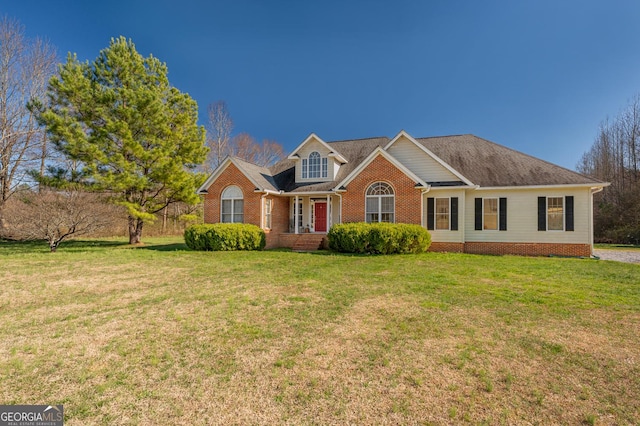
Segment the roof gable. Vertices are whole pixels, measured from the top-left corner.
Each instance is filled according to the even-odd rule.
[[[417,184],[423,187],[427,188],[428,186],[426,182],[416,175],[410,170],[396,159],[389,153],[379,146],[374,151],[342,180],[335,186],[334,190],[340,190],[345,187],[369,165],[373,160],[379,156],[383,157],[406,175]]]
[[[309,143],[316,142],[323,146],[328,152],[328,157],[334,157],[338,161],[342,163],[347,163],[348,161],[336,150],[327,143],[320,138],[314,133],[311,133],[301,144],[297,146],[287,158],[292,160],[296,160],[300,158],[299,152]]]
[[[206,194],[208,189],[223,172],[232,164],[255,185],[256,189],[260,191],[278,191],[275,181],[269,169],[241,160],[240,158],[227,156],[200,187],[197,191],[198,194]]]
[[[206,193],[207,189],[230,164],[234,164],[255,186],[258,191],[293,192],[325,192],[339,189],[351,180],[379,155],[383,156],[414,181],[427,186],[449,186],[462,183],[480,188],[551,186],[585,186],[604,187],[606,183],[489,141],[470,134],[422,138],[414,138],[402,131],[391,140],[385,137],[325,142],[312,133],[289,157],[268,168],[258,166],[235,157],[227,157],[198,190],[200,194]],[[334,181],[320,182],[296,183],[294,169],[299,158],[294,155],[302,146],[311,141],[322,144],[345,161],[341,167]],[[456,177],[455,181],[434,182],[411,163],[420,158],[424,158]],[[403,143],[407,147],[414,145],[409,151],[409,157],[398,154],[396,148],[402,148]]]
[[[407,167],[426,181],[448,182],[459,181],[467,185],[473,186],[473,183],[461,173],[431,151],[425,146],[419,143],[409,134],[402,130],[386,145],[384,149],[393,155]]]

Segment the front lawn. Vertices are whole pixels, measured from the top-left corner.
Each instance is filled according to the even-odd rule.
[[[640,265],[582,259],[503,257],[433,253],[397,256],[357,256],[281,251],[251,252],[191,252],[177,239],[148,239],[145,247],[131,248],[123,240],[77,241],[64,244],[52,255],[45,245],[0,243],[0,404],[65,404],[66,425],[109,424],[578,424],[636,424],[640,416]]]

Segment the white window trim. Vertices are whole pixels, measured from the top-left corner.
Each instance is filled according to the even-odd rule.
[[[387,182],[383,181],[376,181],[368,186],[365,192],[365,201],[364,218],[364,222],[369,223],[386,223],[381,220],[382,216],[382,197],[389,197],[390,195],[368,195],[369,189],[374,185],[380,183],[384,183],[390,187],[393,192],[391,196],[393,196],[393,211],[391,212],[393,215],[393,221],[387,223],[396,223],[395,204],[396,199],[395,194],[395,190],[391,184]],[[378,204],[377,214],[378,214],[378,222],[367,222],[367,202],[368,198],[377,198]],[[384,213],[389,213],[388,211]]]
[[[328,157],[324,156],[324,157],[317,151],[313,151],[306,157],[301,160],[301,179],[309,180],[326,179],[329,177],[329,164]],[[319,175],[318,177],[311,177],[311,154],[317,153],[319,157],[318,171]],[[322,167],[326,164],[326,168]]]
[[[225,188],[222,192],[220,196],[220,223],[244,223],[244,196],[242,189],[236,185],[230,185]],[[239,200],[243,200],[242,218],[242,222],[234,222],[235,216],[235,201]],[[231,212],[230,214],[231,218],[231,222],[223,222],[223,207],[224,201],[231,201]],[[224,197],[225,193],[228,189],[233,187],[237,188],[242,196],[241,198],[237,197],[232,197],[226,198]]]
[[[500,198],[498,197],[483,197],[482,200],[483,200],[482,209],[482,231],[484,232],[499,231],[500,227]],[[496,228],[494,229],[486,229],[485,226],[485,200],[490,200],[488,199],[495,200],[496,200],[496,208],[497,206],[496,215]]]
[[[546,199],[546,231],[551,232],[564,232],[566,227],[566,200],[564,196],[547,196]],[[549,215],[549,199],[553,198],[558,198],[562,200],[562,229],[549,229],[549,222],[550,224]]]
[[[451,197],[434,197],[434,222],[433,227],[434,227],[433,231],[451,231]],[[448,201],[448,211],[447,215],[448,221],[448,228],[440,228],[442,229],[437,228],[437,223],[438,223],[437,219],[438,215],[437,208],[437,200],[439,199],[447,199]]]
[[[271,230],[273,225],[272,222],[273,220],[272,212],[273,208],[273,200],[265,197],[264,202],[265,202],[264,207],[264,212],[263,223],[264,229],[268,229]],[[267,223],[268,221],[271,222],[270,224]],[[268,217],[270,219],[268,220],[267,219]]]

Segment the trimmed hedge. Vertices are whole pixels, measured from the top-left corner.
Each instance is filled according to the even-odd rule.
[[[374,223],[346,223],[333,225],[328,233],[329,247],[335,251],[349,253],[372,254],[419,253],[427,251],[431,243],[430,233],[422,226],[410,224]]]
[[[263,250],[266,244],[266,236],[263,230],[257,226],[250,224],[241,224],[220,223],[216,224],[205,224],[193,225],[184,230],[185,243],[191,250],[209,251],[251,250]]]

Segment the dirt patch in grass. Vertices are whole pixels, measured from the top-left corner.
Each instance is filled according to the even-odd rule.
[[[98,251],[57,256],[54,264],[46,254],[30,256],[4,254],[4,275],[12,279],[1,286],[0,323],[0,403],[64,403],[68,425],[103,424],[456,424],[633,424],[640,415],[640,374],[638,352],[640,345],[640,271],[632,265],[564,259],[527,259],[435,254],[383,257],[305,256],[305,265],[296,264],[297,254],[284,252],[204,254],[102,248]]]

